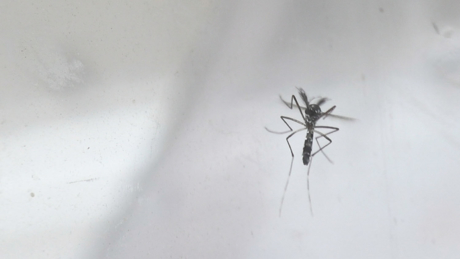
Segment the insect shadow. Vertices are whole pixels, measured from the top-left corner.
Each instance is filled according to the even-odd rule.
[[[292,156],[288,177],[284,190],[279,211],[279,216],[281,216],[282,209],[293,166],[294,156],[289,140],[292,136],[301,131],[307,130],[306,138],[304,144],[302,156],[303,156],[303,164],[308,165],[307,178],[307,189],[311,215],[313,216],[313,212],[310,193],[309,182],[309,175],[313,157],[319,152],[322,152],[328,161],[332,163],[332,160],[324,153],[323,149],[330,145],[333,141],[327,136],[333,133],[337,132],[340,128],[328,126],[319,126],[315,124],[322,118],[324,119],[328,116],[346,120],[354,120],[354,119],[342,116],[332,114],[332,112],[337,106],[330,107],[326,112],[322,112],[320,106],[328,100],[327,98],[319,98],[315,103],[311,102],[315,99],[309,101],[305,91],[301,88],[297,88],[301,98],[305,104],[305,106],[300,106],[295,95],[292,95],[290,102],[285,101],[280,95],[280,99],[291,109],[297,107],[302,117],[302,121],[286,116],[279,116],[288,127],[289,131],[279,132],[273,131],[265,127],[265,129],[271,133],[280,134],[290,133],[286,139],[288,145]],[[320,134],[315,140],[319,147],[319,149],[313,153],[312,152],[314,133]],[[287,120],[299,124],[303,127],[294,131],[287,121]],[[321,146],[318,140],[320,138],[324,138],[329,142],[323,146]],[[331,130],[324,134],[316,129],[322,129]]]

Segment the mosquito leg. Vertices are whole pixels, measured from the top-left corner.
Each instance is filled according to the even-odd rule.
[[[327,156],[323,150],[326,147],[332,143],[332,140],[328,137],[326,135],[322,135],[320,136],[315,138],[315,139],[317,143],[320,148],[320,149],[316,151],[316,152],[312,154],[312,156],[316,154],[317,154],[320,150],[323,154],[331,164],[332,163],[334,162]],[[320,138],[323,137],[325,138],[330,142],[325,145],[326,146],[321,146],[318,140],[318,138]]]
[[[290,103],[285,100],[280,96],[282,95],[279,96],[281,100],[285,105],[289,107],[290,105]],[[304,110],[306,109],[306,107],[294,105],[294,106],[299,107]]]
[[[318,128],[325,129],[329,129],[333,130],[325,134],[321,132],[315,130],[318,134],[323,135],[329,135],[338,131],[339,131],[339,128],[330,126],[317,126],[313,127],[316,129]]]
[[[306,124],[300,121],[289,117],[283,116],[281,116],[281,118],[286,125],[287,125],[290,130],[289,131],[279,132],[273,131],[265,127],[266,130],[271,133],[280,134],[284,134],[290,132],[294,131],[293,130],[290,125],[286,122],[286,120],[290,120],[300,124],[306,127]]]
[[[311,199],[309,183],[309,175],[311,166],[313,159],[311,159],[311,160],[308,167],[307,176],[307,190],[309,202],[310,210],[312,216],[313,218],[313,212]]]
[[[289,138],[293,136],[295,134],[303,130],[306,130],[306,128],[304,128],[295,131],[289,135],[286,139],[287,142],[290,149],[291,155],[292,157],[289,172],[286,184],[284,189],[282,198],[279,211],[279,217],[281,217],[282,208],[284,201],[285,196],[287,189],[288,183],[289,185],[290,176],[292,171],[292,167],[294,159],[294,154],[292,150],[291,146],[289,142]]]
[[[316,141],[320,149],[313,153],[312,156],[313,156],[319,152],[321,151],[326,158],[327,158],[329,162],[333,163],[331,159],[324,153],[323,149],[332,143],[332,141],[327,135],[337,132],[339,129],[339,128],[327,126],[317,126],[314,128],[324,128],[331,129],[333,130],[325,134],[316,130],[314,131],[321,135],[320,136],[315,138]],[[318,139],[322,137],[326,138],[326,139],[330,142],[323,146],[320,145]]]
[[[339,128],[330,126],[316,126],[315,124],[315,128],[321,128],[330,129],[334,130],[324,135],[328,135],[339,130]]]
[[[280,95],[280,97],[283,102],[284,102],[291,110],[294,106],[298,108],[301,115],[304,121],[305,121],[305,117],[301,109],[302,108],[304,108],[299,105],[299,104],[294,94],[293,96],[292,94],[291,101],[290,103],[284,101]],[[293,103],[295,100],[295,106]]]
[[[291,155],[293,157],[294,157],[294,153],[293,153],[289,140],[290,136],[291,137],[295,134],[303,130],[305,130],[308,128],[304,128],[297,130],[290,134],[286,139],[287,142],[290,149]]]
[[[332,111],[337,107],[335,106],[331,107],[330,109],[323,113],[322,114],[318,119],[319,120],[322,116],[324,120],[328,115],[332,113]]]
[[[298,123],[306,127],[306,124],[300,121],[289,117],[283,116],[281,116],[281,118],[285,123],[291,130],[292,132],[292,129],[286,121],[286,120],[290,120]]]
[[[291,161],[288,177],[283,193],[281,202],[279,210],[279,217],[281,217],[282,209],[284,201],[285,196],[287,189],[288,183],[289,185],[290,176],[292,171],[292,167],[294,159],[294,155],[291,160]]]
[[[322,136],[316,137],[316,141],[320,149],[312,154],[308,168],[307,175],[307,188],[310,210],[312,217],[314,216],[312,206],[311,196],[310,192],[309,181],[309,177],[311,165],[313,161],[313,156],[319,152],[320,150],[328,160],[332,163],[332,162],[328,156],[322,151],[325,147],[332,143],[332,141],[327,135],[331,134],[338,131],[340,129],[339,128],[327,126],[317,126],[314,128],[324,128],[331,129],[333,130],[325,134],[315,130],[315,132],[316,132]],[[323,137],[330,141],[329,142],[329,143],[322,147],[319,143],[318,138],[319,138]]]
[[[265,128],[266,130],[271,133],[278,134],[285,134],[291,132],[293,131],[291,130],[286,131],[282,132],[279,132],[273,131],[269,129],[266,127]]]

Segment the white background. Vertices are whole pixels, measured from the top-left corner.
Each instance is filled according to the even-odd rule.
[[[3,1],[0,5],[0,248],[0,258],[418,258],[457,258],[460,253],[460,124],[460,45],[459,1],[103,1],[49,1],[33,2]],[[330,163],[320,154],[314,158],[309,179],[314,215],[310,215],[306,185],[307,168],[300,162],[304,132],[291,139],[296,156],[281,218],[278,213],[291,158],[284,136],[268,133],[263,127],[281,131],[286,129],[279,115],[301,118],[279,101],[279,93],[286,99],[297,92],[296,87],[303,87],[310,97],[323,96],[330,98],[323,109],[338,105],[334,113],[356,118],[354,122],[326,119],[320,124],[339,127],[340,131],[331,135],[333,143],[325,150],[334,163]]]

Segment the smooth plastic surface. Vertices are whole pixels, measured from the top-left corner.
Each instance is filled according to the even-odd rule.
[[[377,1],[163,1],[67,2],[44,1],[37,3],[4,2],[0,11],[0,204],[0,258],[377,258],[457,258],[460,253],[459,125],[460,117],[460,37],[457,32],[459,3],[452,1],[399,2]],[[284,135],[271,134],[263,128],[282,131],[287,129],[279,115],[301,118],[297,111],[288,109],[279,99],[279,93],[286,99],[297,92],[296,87],[303,87],[310,97],[329,97],[323,111],[336,104],[335,114],[357,118],[354,122],[326,119],[319,124],[339,127],[340,131],[329,136],[334,142],[324,150],[332,160],[332,165],[321,153],[314,157],[310,173],[310,189],[314,214],[310,214],[306,185],[307,168],[302,164],[301,153],[305,135],[301,132],[291,139],[295,158],[281,218],[278,213],[291,159]]]

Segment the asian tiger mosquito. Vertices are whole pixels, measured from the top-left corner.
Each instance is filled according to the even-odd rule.
[[[312,157],[321,151],[328,160],[328,161],[332,163],[328,156],[324,153],[323,149],[332,143],[332,140],[327,136],[339,130],[337,127],[325,126],[317,126],[316,124],[320,118],[324,119],[329,116],[350,120],[354,120],[353,119],[346,117],[331,114],[336,107],[335,105],[325,112],[322,112],[320,106],[326,102],[328,98],[321,98],[315,103],[310,102],[304,90],[300,88],[298,88],[299,93],[306,106],[300,106],[294,94],[292,95],[290,103],[286,101],[280,96],[280,98],[291,110],[294,106],[298,108],[304,122],[285,116],[280,117],[290,130],[283,132],[275,132],[265,127],[266,130],[272,133],[281,134],[292,132],[286,139],[292,156],[288,177],[284,190],[279,211],[279,215],[280,217],[284,200],[292,169],[294,158],[294,154],[288,139],[293,136],[293,135],[303,130],[307,130],[306,139],[304,143],[303,154],[302,152],[304,165],[308,165],[307,178],[307,188],[311,214],[313,215],[309,185],[309,174],[312,162]],[[321,136],[315,138],[319,148],[317,151],[312,154],[313,138],[315,132]],[[286,120],[289,120],[297,123],[303,126],[303,128],[294,131]],[[329,141],[326,145],[321,146],[318,140],[320,138],[324,138]],[[315,129],[330,129],[331,131],[325,134]]]

